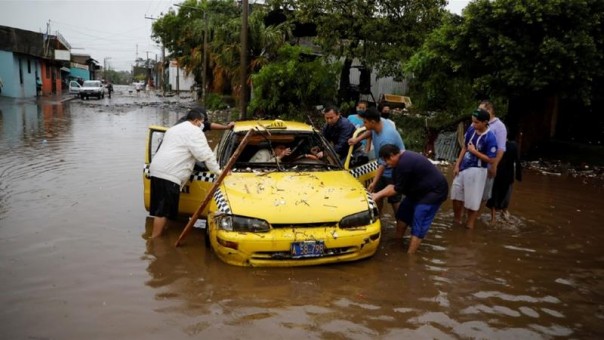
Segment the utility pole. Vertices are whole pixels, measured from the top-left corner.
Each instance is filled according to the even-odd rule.
[[[165,47],[162,42],[161,47],[162,47],[161,64],[158,68],[157,59],[157,54],[156,57],[156,69],[158,80],[158,84],[156,85],[161,87],[163,92],[163,96],[165,97],[166,91],[166,83],[167,83],[165,75],[166,75],[165,68]],[[151,20],[157,20],[157,18],[150,16],[146,16],[145,14],[145,18]],[[168,78],[168,82],[169,84],[169,80]]]
[[[107,60],[111,59],[111,57],[105,57],[104,60],[103,68],[104,74],[104,79],[107,80],[107,71],[108,65]]]
[[[247,97],[247,74],[248,44],[247,39],[248,41],[248,0],[243,0],[242,3],[242,16],[241,39],[241,53],[240,65],[241,69],[240,104],[240,119],[246,119]]]
[[[207,19],[206,10],[204,10],[203,17],[204,23],[203,46],[203,56],[202,79],[202,84],[201,101],[204,106],[205,106],[206,83],[206,79],[207,75],[206,76],[207,68],[206,70],[207,60],[207,34],[208,26]]]
[[[146,61],[145,65],[146,73],[146,86],[149,85],[150,71],[150,67],[149,52],[151,51],[145,51],[146,53]]]
[[[166,83],[165,60],[165,48],[162,43],[162,56],[161,61],[162,65],[161,66],[161,71],[162,87],[163,95],[165,98],[166,90]]]

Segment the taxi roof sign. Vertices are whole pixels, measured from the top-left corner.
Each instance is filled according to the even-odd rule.
[[[263,126],[267,129],[285,129],[287,128],[285,124],[282,120],[277,119],[265,126]]]

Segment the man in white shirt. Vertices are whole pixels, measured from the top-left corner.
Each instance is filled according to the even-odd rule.
[[[495,116],[495,111],[493,103],[488,100],[483,100],[479,105],[478,109],[486,110],[490,116],[488,124],[489,130],[495,135],[497,143],[497,153],[494,162],[488,166],[488,174],[483,192],[482,203],[482,207],[484,207],[484,203],[491,198],[491,194],[498,165],[506,149],[507,133],[507,129],[504,123],[500,119]]]
[[[200,128],[204,120],[202,113],[196,109],[191,109],[187,114],[187,121],[176,125],[166,131],[161,146],[153,158],[150,165],[151,187],[151,200],[150,213],[154,218],[152,238],[160,236],[167,223],[167,219],[175,219],[178,214],[178,207],[180,191],[189,179],[196,161],[204,162],[210,171],[220,174],[220,169],[215,156],[208,144],[206,137]]]

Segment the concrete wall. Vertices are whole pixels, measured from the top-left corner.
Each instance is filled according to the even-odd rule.
[[[0,78],[3,84],[2,91],[0,94],[0,96],[10,96],[9,94],[13,93],[14,90],[10,90],[11,86],[10,75],[12,75],[12,69],[8,66],[12,65],[12,53],[7,51],[0,50]]]
[[[41,76],[41,71],[39,59],[31,56],[16,54],[6,51],[0,51],[0,74],[4,84],[1,96],[19,98],[36,97],[36,76]]]
[[[379,101],[381,96],[384,94],[390,94],[405,95],[408,91],[408,86],[407,81],[399,82],[395,81],[393,77],[377,78],[376,73],[373,69],[372,71],[371,76],[371,91],[376,101]],[[353,67],[350,71],[350,84],[359,84],[360,73],[359,69]],[[366,100],[369,98],[361,98]]]
[[[176,91],[178,89],[181,91],[187,91],[187,92],[191,91],[191,88],[195,83],[193,76],[190,74],[187,76],[185,76],[184,71],[176,66],[177,63],[171,62],[169,68],[169,83],[172,91]],[[179,83],[177,88],[177,69],[178,71]]]

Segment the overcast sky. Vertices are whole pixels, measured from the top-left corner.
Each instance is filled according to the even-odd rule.
[[[38,32],[45,32],[50,21],[50,31],[52,35],[58,31],[72,47],[72,53],[79,54],[88,54],[102,65],[106,62],[109,68],[119,70],[130,70],[133,63],[137,56],[144,59],[148,56],[150,59],[161,58],[161,49],[150,39],[152,20],[145,17],[158,18],[172,6],[182,2],[182,0],[133,0],[129,1],[95,0],[62,1],[50,0],[20,0],[14,1],[0,0],[0,25],[18,28]],[[448,9],[453,12],[459,14],[469,1],[463,0],[449,0]],[[250,0],[250,4],[256,1]]]

